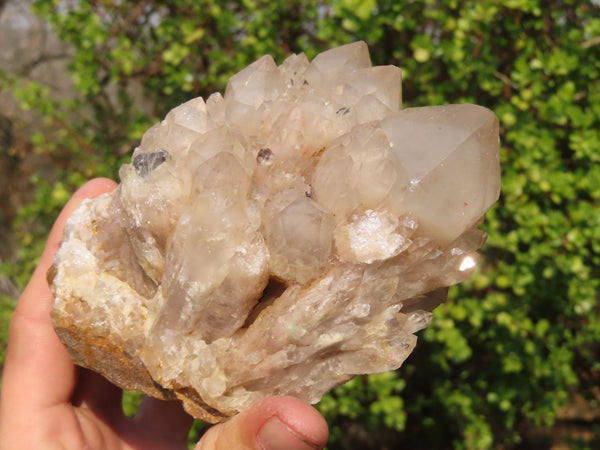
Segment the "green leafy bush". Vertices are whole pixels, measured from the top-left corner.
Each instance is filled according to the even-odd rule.
[[[599,380],[598,346],[600,335],[598,299],[600,256],[600,76],[600,6],[595,0],[321,0],[158,1],[128,2],[72,2],[58,9],[56,0],[37,0],[34,7],[75,50],[71,71],[81,97],[67,102],[49,101],[45,87],[31,84],[16,90],[26,107],[41,111],[51,132],[32,136],[32,148],[52,155],[59,169],[52,180],[36,179],[36,200],[21,210],[15,227],[20,240],[21,282],[27,278],[49,225],[73,188],[90,176],[107,175],[116,178],[116,171],[145,128],[181,100],[223,89],[229,76],[263,54],[270,53],[280,62],[287,53],[304,51],[310,57],[327,48],[360,39],[368,41],[374,63],[402,66],[404,106],[473,102],[495,110],[501,122],[503,185],[501,200],[488,215],[484,228],[490,233],[480,269],[470,281],[450,290],[450,302],[436,310],[433,325],[421,334],[417,350],[398,372],[356,378],[324,398],[319,407],[332,428],[331,448],[380,448],[404,445],[416,448],[486,448],[515,445],[524,439],[527,426],[553,426],[559,408],[575,389],[586,395]],[[131,93],[132,83],[144,86],[144,105],[136,104]],[[353,437],[353,447],[342,436]]]
[[[15,304],[15,300],[4,296],[0,296],[0,375],[5,362],[6,354],[6,347],[8,340],[8,328],[9,324]]]

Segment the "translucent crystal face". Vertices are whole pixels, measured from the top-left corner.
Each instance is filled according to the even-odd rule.
[[[205,420],[218,421],[246,408],[254,400],[272,394],[291,394],[315,403],[326,391],[358,374],[397,369],[415,346],[414,332],[428,325],[431,310],[445,298],[444,287],[467,278],[477,263],[477,250],[486,238],[476,227],[499,194],[498,124],[493,112],[475,105],[452,105],[400,110],[401,70],[393,66],[372,67],[366,45],[359,42],[323,52],[310,63],[304,55],[292,55],[279,66],[267,55],[232,77],[225,93],[192,100],[172,110],[163,121],[146,132],[130,163],[120,169],[121,186],[113,193],[84,203],[70,220],[53,269],[54,325],[77,363],[99,371],[119,385],[164,398],[180,398],[190,413]]]

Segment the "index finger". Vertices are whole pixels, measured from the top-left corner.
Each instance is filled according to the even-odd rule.
[[[17,305],[17,311],[25,313],[27,315],[41,316],[43,318],[49,318],[48,314],[52,306],[52,301],[48,302],[48,294],[52,298],[48,284],[46,280],[46,274],[53,262],[54,256],[60,245],[62,238],[64,228],[68,219],[83,200],[96,197],[102,194],[113,191],[117,185],[114,181],[104,178],[98,178],[90,181],[79,188],[73,195],[62,210],[57,219],[50,232],[43,252],[38,265],[30,281],[24,291]],[[46,301],[40,302],[40,295]]]

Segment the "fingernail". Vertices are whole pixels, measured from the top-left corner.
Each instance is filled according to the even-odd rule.
[[[293,430],[282,422],[277,417],[273,417],[266,422],[260,430],[258,437],[258,442],[262,450],[312,450],[322,448],[307,441]]]

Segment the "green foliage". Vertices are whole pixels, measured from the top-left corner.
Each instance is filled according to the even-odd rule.
[[[332,446],[343,445],[342,437],[357,427],[385,436],[393,447],[478,449],[519,444],[528,425],[551,426],[570,392],[577,389],[585,395],[599,379],[600,310],[598,306],[600,255],[600,76],[600,5],[594,0],[324,0],[152,1],[73,1],[58,7],[58,0],[36,0],[35,9],[75,51],[71,72],[81,97],[68,101],[53,100],[47,87],[3,77],[3,86],[13,87],[25,107],[42,113],[46,129],[30,137],[29,149],[51,156],[59,169],[52,179],[35,178],[36,198],[20,211],[14,227],[20,240],[20,282],[27,280],[52,220],[72,190],[89,177],[103,175],[115,178],[117,169],[147,127],[175,105],[188,98],[223,90],[229,76],[267,52],[280,61],[291,52],[305,51],[309,58],[329,47],[361,39],[368,41],[374,64],[398,64],[403,70],[404,106],[473,102],[492,108],[500,118],[503,173],[502,197],[483,225],[490,235],[479,270],[470,281],[452,289],[449,302],[435,312],[432,326],[421,334],[416,351],[398,372],[357,378],[325,397],[319,407],[332,426]],[[133,84],[144,86],[144,104],[133,100]]]
[[[8,329],[10,320],[14,309],[16,305],[15,300],[4,296],[0,296],[0,375],[1,375],[5,360],[6,356],[6,348],[8,340]]]
[[[318,405],[318,409],[328,421],[330,425],[331,442],[335,442],[340,439],[345,432],[337,422],[349,419],[362,424],[368,431],[376,431],[382,424],[387,428],[397,431],[401,431],[405,429],[406,414],[404,410],[404,402],[400,394],[406,384],[397,372],[388,372],[367,376],[357,377],[336,389],[333,393],[326,395]]]
[[[124,414],[128,417],[134,417],[137,412],[141,402],[143,398],[142,394],[138,392],[124,391],[123,396],[122,402]]]

